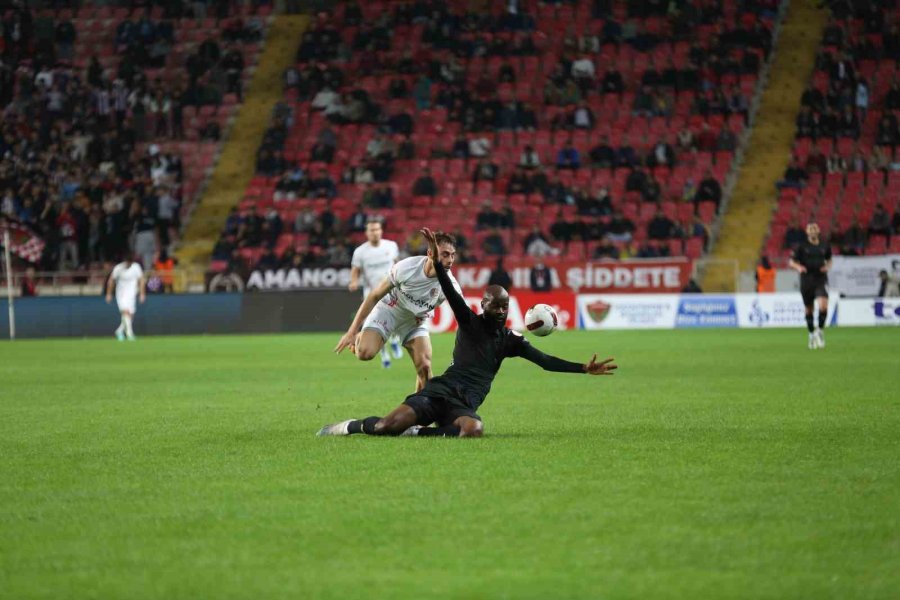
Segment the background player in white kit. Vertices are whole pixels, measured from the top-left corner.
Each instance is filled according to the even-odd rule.
[[[132,320],[136,310],[136,298],[140,296],[140,303],[144,302],[146,298],[143,271],[140,265],[132,260],[127,259],[115,266],[107,283],[106,292],[106,302],[111,303],[114,290],[118,308],[121,314],[121,323],[115,332],[117,339],[123,340],[127,337],[130,341],[135,339],[132,324]]]
[[[399,249],[396,243],[390,240],[382,239],[382,226],[379,220],[368,220],[366,227],[367,242],[361,245],[354,250],[351,262],[351,277],[348,289],[352,292],[357,290],[362,282],[363,296],[364,300],[376,286],[388,276],[390,269],[399,257]],[[389,340],[395,358],[402,358],[402,351],[399,339],[396,335],[392,335]],[[385,344],[381,349],[382,366],[386,368],[391,366],[391,356]]]
[[[342,337],[334,351],[339,354],[344,348],[350,348],[360,360],[370,360],[379,353],[385,342],[393,334],[397,335],[410,354],[417,374],[416,391],[420,391],[431,377],[431,364],[432,350],[429,334],[424,322],[445,299],[437,278],[429,249],[428,256],[416,256],[399,261],[391,267],[388,277],[381,281],[363,301],[349,329]],[[455,259],[455,239],[449,235],[437,232],[436,239],[440,262],[449,273]],[[459,286],[455,279],[450,275],[454,287],[459,291]]]

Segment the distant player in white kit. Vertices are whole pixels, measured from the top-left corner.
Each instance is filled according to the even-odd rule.
[[[132,320],[136,310],[136,300],[138,295],[142,304],[146,298],[143,271],[139,264],[128,258],[115,266],[106,286],[106,302],[111,303],[114,290],[118,308],[121,314],[121,323],[114,333],[119,341],[126,339],[133,341],[135,337],[133,331]]]
[[[359,289],[361,280],[364,300],[376,286],[388,276],[390,269],[399,257],[399,249],[396,243],[390,240],[382,239],[382,226],[379,220],[368,220],[366,227],[367,242],[361,245],[354,250],[351,262],[351,279],[348,287],[351,292]],[[398,359],[402,357],[402,351],[400,341],[396,335],[392,335],[389,340],[394,357]],[[386,368],[391,366],[391,354],[384,345],[381,349],[382,366]]]
[[[445,299],[438,280],[429,249],[428,256],[416,256],[399,261],[392,266],[387,277],[380,282],[364,300],[348,330],[342,337],[334,350],[337,354],[347,347],[361,360],[368,361],[375,357],[391,335],[397,335],[403,345],[411,355],[417,375],[416,391],[420,391],[432,376],[431,365],[432,350],[429,334],[424,322]],[[455,240],[451,235],[436,233],[438,259],[447,271],[454,287],[459,291],[459,285],[449,272],[455,259]]]

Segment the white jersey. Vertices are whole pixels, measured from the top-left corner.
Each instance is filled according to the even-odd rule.
[[[117,302],[120,306],[125,305],[133,307],[136,297],[139,291],[138,287],[140,279],[143,277],[143,271],[141,267],[137,262],[133,262],[130,266],[126,267],[126,263],[123,262],[116,265],[112,273],[111,277],[116,283],[115,291]]]
[[[426,277],[424,270],[426,261],[432,260],[426,256],[417,256],[404,259],[394,264],[389,273],[389,280],[393,287],[381,302],[393,309],[404,309],[420,320],[429,317],[435,308],[444,302],[445,297],[442,291],[437,277]],[[461,294],[461,290],[453,275],[447,272],[455,289]]]
[[[377,247],[367,242],[359,246],[354,250],[351,262],[352,267],[359,268],[364,297],[368,295],[389,273],[391,268],[399,256],[399,248],[395,242],[382,239]]]

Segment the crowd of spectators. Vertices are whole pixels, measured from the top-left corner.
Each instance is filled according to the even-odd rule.
[[[76,12],[85,2],[53,2],[53,10],[34,11],[25,2],[12,2],[0,15],[0,212],[30,225],[46,242],[39,270],[83,270],[135,254],[147,269],[171,248],[179,227],[185,171],[180,154],[161,150],[159,141],[187,138],[186,108],[219,103],[225,93],[240,97],[244,55],[235,43],[260,41],[260,21],[229,16],[233,2],[168,0],[110,3],[110,8],[127,15],[121,20],[80,21]],[[186,43],[183,64],[174,64],[179,19],[208,16],[221,16],[220,35],[208,37],[198,44]],[[211,120],[202,132],[217,140],[218,124]]]
[[[878,123],[875,143],[888,149],[892,156],[900,138],[896,115],[891,112],[900,108],[900,91],[895,80],[883,98],[873,98],[871,83],[860,71],[860,63],[866,61],[872,63],[885,59],[894,60],[900,55],[900,34],[890,12],[894,3],[884,1],[853,3],[852,16],[863,24],[862,30],[855,32],[848,28],[843,5],[832,8],[833,15],[824,31],[822,48],[817,57],[816,68],[825,75],[820,84],[811,83],[804,92],[801,101],[802,109],[797,118],[797,138],[859,138],[865,121],[872,108],[880,106],[885,109]]]
[[[3,122],[0,131],[0,212],[32,227],[47,243],[39,267],[45,270],[80,269],[90,264],[118,260],[127,253],[138,252],[145,261],[152,261],[157,252],[168,244],[178,223],[179,187],[182,171],[180,157],[162,153],[152,144],[143,153],[137,149],[142,137],[130,112],[107,92],[121,86],[96,87],[89,73],[79,73],[66,58],[77,33],[69,20],[57,24],[55,38],[41,33],[47,24],[23,6],[10,11],[3,20],[3,42],[0,54],[3,96],[0,100]],[[148,230],[153,236],[139,235]]]
[[[492,11],[427,0],[374,9],[349,1],[335,14],[321,13],[301,38],[296,63],[283,74],[287,101],[276,113],[256,157],[258,175],[275,183],[272,209],[290,216],[292,200],[320,211],[334,201],[361,201],[367,210],[387,209],[388,231],[395,206],[404,211],[412,198],[440,199],[449,184],[463,181],[501,197],[540,195],[545,205],[575,206],[579,217],[598,218],[605,230],[615,209],[633,201],[662,204],[671,201],[721,204],[721,172],[689,178],[675,195],[658,169],[694,164],[698,152],[729,160],[740,140],[730,116],[747,117],[750,100],[742,77],[755,77],[771,49],[770,23],[780,4],[775,0],[756,0],[739,4],[743,19],[727,16],[722,2],[679,2],[660,12],[656,3],[629,3],[625,20],[609,1],[592,2],[589,25],[566,24],[549,46],[533,7],[514,2]],[[633,117],[673,117],[675,104],[687,106],[680,129],[614,137],[597,135],[587,148],[581,135],[601,128],[610,116],[596,111],[597,101],[633,96]],[[473,209],[467,209],[478,237],[470,252],[477,257],[518,251],[518,235],[503,234],[504,226],[484,227]],[[576,182],[565,174],[589,169],[625,170],[628,178],[623,197],[598,199],[599,190],[582,178]],[[550,133],[556,146],[525,146],[516,162],[499,153],[498,136],[521,132]],[[602,53],[620,47],[649,57],[641,71],[621,70],[615,60],[601,60]],[[441,124],[453,132],[430,140],[428,147],[418,147],[421,114],[441,114]],[[656,241],[682,239],[685,230],[706,236],[679,216],[679,222],[664,233],[655,226]],[[304,136],[304,147],[289,146],[299,117],[318,124]],[[684,57],[662,61],[652,58],[657,47],[685,45]],[[451,179],[430,166],[443,159],[466,163]],[[546,255],[569,248],[543,231],[548,248],[535,244]],[[346,143],[345,128],[368,137]],[[428,162],[412,173],[405,167],[424,157]],[[398,177],[411,177],[408,187],[395,185]],[[218,261],[235,249],[224,243]],[[538,94],[521,92],[523,83],[535,88]],[[323,240],[300,237],[301,246]],[[691,34],[697,27],[709,32],[700,37]],[[344,244],[343,232],[337,229],[334,239]],[[236,248],[253,248],[235,238]],[[262,244],[285,247],[275,239]],[[287,224],[283,233],[300,233]],[[223,240],[236,234],[225,230]]]
[[[897,70],[900,42],[897,6],[892,2],[877,0],[864,3],[829,3],[832,14],[824,31],[813,77],[801,97],[801,107],[796,120],[795,153],[778,185],[782,199],[773,232],[777,231],[770,243],[785,249],[793,248],[806,237],[802,229],[806,220],[818,220],[835,251],[849,256],[896,249],[895,235],[900,229],[900,206],[896,205],[897,187],[896,171],[900,171],[900,155],[897,151],[900,135],[896,113],[900,108],[900,83]]]

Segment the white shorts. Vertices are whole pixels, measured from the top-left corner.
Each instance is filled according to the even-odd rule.
[[[364,322],[362,330],[372,330],[378,332],[385,342],[392,336],[398,337],[403,345],[416,337],[425,337],[430,334],[424,324],[424,319],[417,317],[405,309],[393,309],[379,302]]]
[[[117,305],[120,313],[123,312],[128,312],[133,315],[136,311],[136,299],[134,296],[128,297],[121,297],[117,296],[116,299]]]

